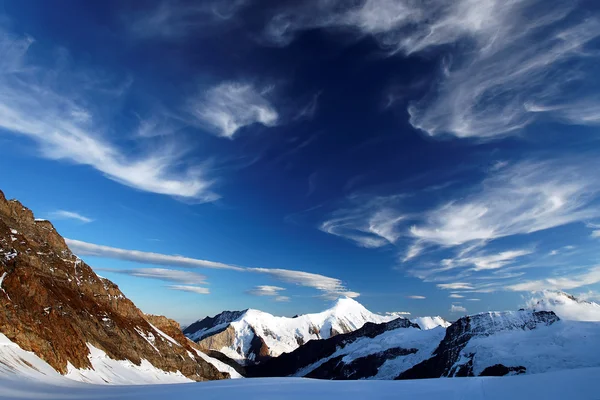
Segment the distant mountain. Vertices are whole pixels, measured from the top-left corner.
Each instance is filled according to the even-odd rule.
[[[27,357],[40,360],[30,365],[48,365],[60,373],[78,380],[100,383],[135,383],[194,381],[228,378],[230,368],[200,354],[194,344],[183,336],[176,322],[163,317],[145,315],[110,281],[95,274],[89,266],[73,254],[50,222],[43,220],[35,220],[32,212],[16,200],[7,200],[0,190],[0,367],[9,366],[9,371],[30,367],[22,362],[24,352],[30,352]]]
[[[291,376],[338,380],[355,379],[412,379],[469,376],[497,376],[528,373],[536,373],[575,368],[600,367],[600,324],[595,322],[562,321],[551,311],[522,310],[513,312],[491,312],[464,317],[445,328],[442,324],[431,329],[422,329],[415,323],[403,318],[380,324],[367,324],[354,332],[340,335],[327,339],[311,341],[295,350],[246,369],[248,377]]]
[[[426,330],[433,329],[439,326],[446,328],[452,324],[439,316],[434,316],[432,317],[428,316],[426,317],[422,317],[410,318],[411,322],[416,323],[422,330]]]
[[[545,291],[540,294],[529,301],[528,305],[530,309],[553,311],[563,320],[588,321],[600,321],[600,305],[594,302],[579,299],[567,293],[558,291]]]
[[[253,377],[282,376],[297,376],[324,379],[393,379],[402,371],[429,357],[444,335],[444,328],[439,328],[426,331],[421,330],[418,325],[403,317],[392,321],[380,324],[368,323],[358,330],[326,339],[311,341],[290,353],[283,354],[258,365],[247,367],[247,376]]]
[[[333,307],[320,313],[302,315],[291,318],[274,316],[268,313],[252,309],[241,311],[226,311],[214,317],[201,320],[187,327],[183,332],[187,337],[194,341],[202,348],[219,351],[242,364],[259,362],[294,350],[311,340],[326,339],[337,335],[354,331],[360,328],[368,322],[375,323],[381,323],[391,321],[394,317],[380,315],[372,313],[354,299],[344,298],[336,301]]]

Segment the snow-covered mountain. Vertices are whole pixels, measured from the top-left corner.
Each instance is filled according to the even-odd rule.
[[[593,322],[562,321],[551,311],[520,310],[513,312],[489,312],[461,318],[447,328],[444,337],[435,350],[430,358],[401,373],[397,379],[410,379],[465,376],[480,376],[546,372],[556,370],[600,366],[600,360],[597,356],[600,352],[600,324]]]
[[[426,330],[433,329],[439,326],[446,328],[452,324],[439,316],[425,316],[427,317],[422,317],[410,318],[411,322],[416,323],[422,330]]]
[[[537,373],[575,368],[600,367],[600,323],[592,322],[562,321],[553,312],[522,310],[513,312],[493,312],[464,317],[445,328],[441,325],[430,329],[423,329],[408,320],[401,319],[378,325],[368,324],[354,332],[323,340],[312,341],[292,352],[247,368],[247,376],[299,376],[324,379],[411,379],[468,376],[480,376]]]
[[[594,302],[579,299],[567,293],[558,291],[544,291],[528,301],[528,307],[535,310],[539,310],[554,311],[562,320],[587,321],[600,321],[600,305]]]
[[[205,318],[189,326],[184,330],[184,334],[203,348],[219,351],[231,358],[241,363],[260,361],[272,357],[276,357],[283,353],[292,351],[311,340],[320,339],[326,339],[337,335],[354,331],[360,328],[367,322],[378,323],[387,322],[395,318],[391,316],[384,316],[372,313],[355,300],[348,298],[343,298],[337,300],[331,308],[320,313],[302,315],[291,318],[274,316],[268,313],[252,309],[241,311],[226,311],[212,318]]]

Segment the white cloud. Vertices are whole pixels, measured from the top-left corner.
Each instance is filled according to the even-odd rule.
[[[404,222],[405,216],[399,212],[395,210],[398,196],[365,198],[364,196],[354,196],[349,199],[354,206],[335,211],[330,218],[321,224],[319,229],[324,232],[351,240],[361,247],[370,248],[382,247],[396,242],[402,233],[400,224]]]
[[[572,275],[560,277],[526,281],[504,287],[508,290],[513,291],[527,291],[532,292],[550,290],[568,290],[594,284],[600,282],[600,265],[589,269],[587,272],[576,275]]]
[[[574,162],[567,160],[558,160],[553,162],[522,162],[503,169],[484,180],[479,191],[461,200],[446,203],[426,213],[424,222],[411,227],[411,234],[417,241],[444,246],[456,246],[475,241],[486,241],[516,234],[526,234],[592,218],[600,212],[592,203],[598,196],[600,189],[600,181],[589,172],[595,170],[586,162]],[[523,255],[523,250],[516,253],[504,253],[505,260],[496,260],[496,266],[514,256]],[[487,267],[494,266],[493,260],[478,260],[486,262],[478,267]]]
[[[188,35],[201,33],[216,22],[229,19],[233,16],[246,4],[247,0],[206,0],[201,2],[166,1],[160,2],[157,6],[134,13],[124,18],[124,22],[131,33],[136,37],[142,39],[153,39],[157,38],[173,40],[180,39]],[[151,4],[155,3],[146,3],[145,5]]]
[[[197,259],[175,255],[166,255],[157,253],[129,250],[94,244],[71,239],[65,239],[68,246],[75,254],[117,259],[147,264],[193,268],[201,268],[222,269],[253,273],[266,274],[279,281],[316,289],[320,291],[323,297],[330,299],[336,299],[340,297],[359,297],[359,293],[348,290],[340,279],[330,277],[319,274],[301,271],[282,269],[254,268],[243,267],[211,261]]]
[[[202,285],[207,284],[205,276],[194,272],[159,268],[149,268],[127,269],[97,268],[94,270],[96,270],[114,273],[124,274],[137,277],[155,279],[191,285]]]
[[[282,302],[286,302],[290,300],[290,297],[282,295],[280,293],[286,289],[281,287],[276,286],[266,285],[260,285],[262,286],[257,286],[251,290],[247,291],[248,294],[256,296],[270,296],[274,297],[273,301]]]
[[[257,90],[253,85],[245,83],[225,82],[213,87],[190,100],[189,105],[190,112],[199,122],[223,137],[232,138],[240,128],[256,123],[271,127],[276,125],[279,117],[277,111],[266,98],[265,94]]]
[[[471,285],[471,284],[463,282],[455,282],[453,283],[449,283],[437,284],[437,287],[441,289],[448,290],[471,290],[475,288]]]
[[[210,290],[208,288],[195,286],[181,285],[168,285],[167,288],[174,290],[183,291],[198,294],[210,294]]]
[[[592,231],[590,235],[593,238],[600,238],[600,226],[599,224],[587,223],[586,226],[591,229],[592,229]]]
[[[144,191],[206,201],[214,200],[217,196],[210,191],[211,181],[206,179],[204,170],[196,166],[185,168],[182,158],[184,151],[173,143],[166,144],[157,151],[149,151],[133,154],[123,151],[109,140],[105,133],[107,124],[101,121],[100,114],[96,115],[91,105],[114,100],[115,92],[103,91],[104,87],[98,87],[84,71],[66,71],[29,64],[26,59],[29,48],[34,45],[33,39],[15,37],[0,29],[0,49],[4,49],[0,72],[0,129],[12,134],[24,136],[36,142],[40,153],[43,157],[92,167],[114,181]],[[74,78],[86,76],[80,83]],[[91,101],[101,95],[102,101]]]
[[[452,313],[466,313],[467,311],[468,310],[464,307],[459,305],[452,304],[449,310]]]
[[[465,296],[459,294],[453,293],[449,295],[449,298],[464,298]]]
[[[469,301],[479,301],[482,299],[476,298],[469,298],[465,300]]]
[[[430,135],[451,134],[460,137],[488,138],[513,132],[544,116],[578,124],[600,124],[600,99],[593,79],[598,53],[586,49],[600,34],[600,24],[597,19],[578,11],[576,2],[553,3],[550,7],[542,0],[462,0],[452,1],[368,0],[358,3],[330,0],[321,0],[308,6],[301,5],[277,14],[265,28],[265,37],[276,45],[288,45],[300,31],[318,28],[345,29],[359,36],[369,35],[375,38],[383,48],[391,53],[401,52],[407,55],[426,51],[442,46],[443,58],[439,76],[429,95],[409,107],[410,122]]]
[[[398,317],[402,317],[407,315],[411,315],[411,313],[409,312],[404,311],[400,311],[398,312],[385,312],[386,317],[387,316]]]
[[[353,298],[359,296],[359,293],[347,290],[344,286],[341,280],[309,272],[281,269],[251,268],[246,268],[247,271],[267,274],[278,280],[288,283],[314,288],[323,292],[323,296],[329,299],[336,299],[340,297],[348,297]]]
[[[476,271],[491,270],[499,269],[511,264],[517,259],[523,256],[534,253],[532,250],[506,250],[495,254],[486,254],[482,252],[470,256],[460,255],[455,258],[450,259],[446,259],[442,261],[445,270],[461,267],[471,266],[470,270]]]
[[[407,296],[406,297],[406,298],[411,299],[415,299],[419,300],[426,299],[426,297],[421,295],[409,295]]]
[[[63,210],[56,210],[48,214],[48,218],[57,220],[60,219],[72,219],[77,220],[84,223],[89,223],[95,221],[92,219],[84,216],[76,212],[69,211]]]
[[[229,269],[230,270],[244,271],[245,269],[241,267],[210,261],[191,258],[175,255],[167,255],[156,253],[122,249],[106,246],[89,243],[71,239],[64,239],[71,250],[78,255],[84,255],[110,258],[149,264],[197,268]]]

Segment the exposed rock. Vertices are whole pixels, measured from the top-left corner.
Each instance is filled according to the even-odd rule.
[[[309,373],[305,377],[309,378],[339,380],[348,380],[363,379],[375,376],[378,372],[380,366],[387,360],[416,353],[418,349],[406,349],[398,347],[355,359],[348,363],[343,362],[344,355],[339,356],[331,359]]]
[[[0,331],[25,350],[32,351],[61,373],[67,373],[67,363],[71,363],[75,368],[90,368],[88,343],[102,350],[110,357],[117,360],[129,360],[138,366],[144,358],[159,369],[172,372],[179,371],[193,380],[222,379],[228,376],[190,352],[191,348],[181,333],[176,333],[174,322],[160,317],[147,317],[109,280],[98,277],[88,265],[71,253],[64,240],[49,221],[35,220],[32,212],[16,200],[7,201],[0,190],[0,275],[2,279],[0,294]],[[174,339],[173,343],[154,329],[147,319]]]
[[[413,328],[420,329],[418,325],[413,323],[403,317],[390,322],[381,324],[367,323],[361,328],[352,332],[335,336],[328,339],[312,340],[290,353],[285,353],[276,358],[269,359],[263,363],[256,366],[249,366],[246,368],[247,376],[252,377],[267,377],[271,376],[278,377],[288,376],[295,373],[299,370],[320,360],[328,357],[335,353],[336,351],[361,338],[373,338],[387,331],[402,328]]]
[[[515,312],[495,313],[484,313],[461,318],[447,328],[445,336],[431,358],[420,363],[400,374],[396,379],[413,379],[434,378],[450,376],[473,376],[472,367],[473,355],[461,355],[462,351],[471,339],[478,336],[488,336],[504,330],[531,330],[541,325],[550,325],[560,319],[552,312],[544,311],[519,311]]]
[[[509,374],[513,375],[526,373],[526,369],[524,366],[508,367],[501,364],[495,364],[484,369],[478,376],[504,376]]]

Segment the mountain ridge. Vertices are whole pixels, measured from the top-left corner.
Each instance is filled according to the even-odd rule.
[[[99,363],[123,360],[138,367],[145,363],[154,368],[194,380],[221,379],[229,376],[196,354],[192,343],[180,335],[180,341],[175,340],[161,330],[157,325],[177,336],[178,324],[166,318],[150,317],[142,313],[120,290],[114,283],[95,274],[92,268],[72,253],[50,221],[34,219],[34,213],[16,200],[8,200],[0,190],[0,331],[7,339],[25,351],[30,351],[63,375],[81,371],[80,379],[86,379],[84,371],[93,370]]]

